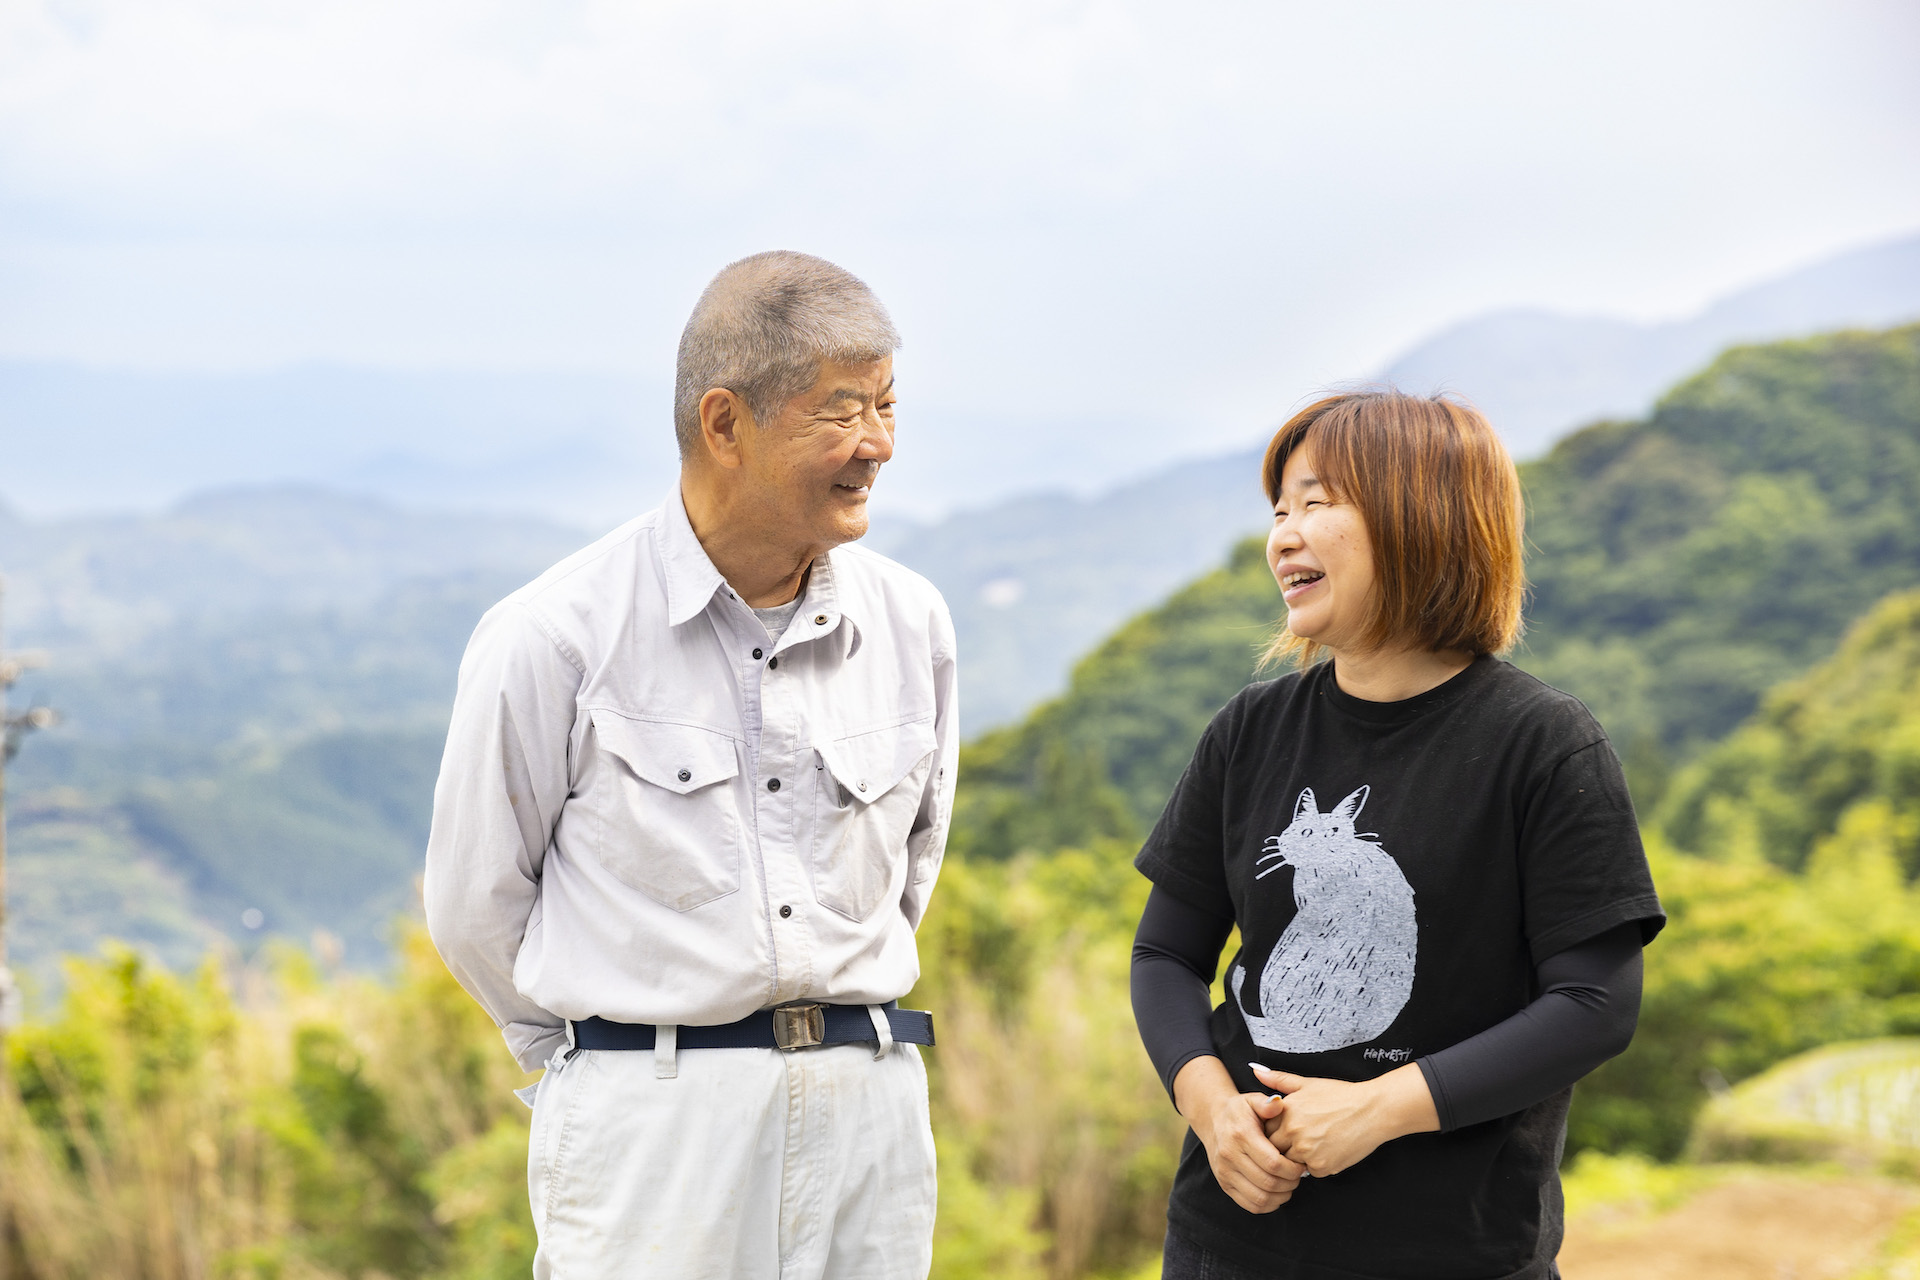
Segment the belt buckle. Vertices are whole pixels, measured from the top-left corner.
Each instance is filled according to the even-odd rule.
[[[772,1010],[774,1038],[778,1048],[783,1051],[792,1051],[824,1044],[825,1027],[824,1008],[820,1003],[800,1002],[776,1007]]]

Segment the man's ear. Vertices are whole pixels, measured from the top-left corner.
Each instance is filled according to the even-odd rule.
[[[752,414],[743,399],[728,389],[716,387],[708,390],[702,397],[698,405],[701,443],[708,457],[721,468],[736,469],[744,464],[742,435],[754,427]]]

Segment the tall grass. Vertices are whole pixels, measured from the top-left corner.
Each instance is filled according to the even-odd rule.
[[[1133,1273],[1158,1254],[1164,1231],[1164,1208],[1184,1129],[1139,1044],[1126,992],[1131,940],[1148,885],[1126,865],[1132,848],[1114,842],[1010,863],[951,866],[921,938],[926,973],[912,998],[938,1011],[940,1046],[931,1055],[935,1130],[942,1140],[941,1217],[934,1272],[940,1280],[979,1276],[1068,1278]]]
[[[307,956],[282,950],[265,969],[210,962],[191,978],[176,978],[122,949],[98,961],[70,961],[65,1001],[57,1019],[19,1029],[7,1042],[0,1102],[0,1211],[8,1225],[8,1276],[38,1280],[198,1280],[203,1277],[523,1276],[532,1241],[523,1206],[524,1112],[509,1091],[524,1079],[499,1047],[496,1032],[446,975],[423,934],[414,928],[402,939],[403,969],[394,984],[323,976]],[[516,1139],[515,1180],[504,1182],[498,1150]]]
[[[490,1023],[451,980],[419,926],[404,925],[392,981],[332,973],[307,953],[284,948],[255,966],[214,959],[193,976],[177,977],[124,950],[70,965],[59,1015],[9,1037],[0,1097],[0,1212],[8,1223],[7,1280],[500,1280],[528,1275],[534,1242],[525,1189],[527,1111],[510,1093],[524,1082]],[[950,864],[922,935],[924,978],[909,1002],[936,1009],[940,1046],[928,1054],[942,1182],[935,1273],[942,1280],[1058,1280],[1135,1274],[1156,1256],[1181,1127],[1138,1044],[1125,995],[1129,941],[1146,889],[1116,845],[999,865]]]

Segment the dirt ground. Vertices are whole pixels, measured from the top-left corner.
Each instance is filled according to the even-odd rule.
[[[1920,1188],[1879,1179],[1817,1179],[1785,1174],[1754,1174],[1701,1192],[1668,1212],[1626,1220],[1601,1216],[1571,1222],[1559,1261],[1565,1280],[1843,1280],[1875,1261],[1877,1248],[1903,1215],[1920,1203]]]

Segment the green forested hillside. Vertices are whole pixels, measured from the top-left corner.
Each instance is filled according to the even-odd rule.
[[[1272,633],[1277,592],[1257,540],[1236,547],[1227,565],[1177,592],[1166,603],[1130,621],[1077,665],[1067,695],[1041,707],[1016,726],[986,734],[963,751],[953,839],[961,853],[1001,858],[1021,849],[1050,849],[1104,836],[1131,837],[1153,821],[1207,721],[1253,675],[1254,657]]]
[[[1920,591],[1894,595],[1851,632],[1832,661],[1769,695],[1759,715],[1682,772],[1657,815],[1658,824],[1679,849],[1723,856],[1753,852],[1782,867],[1803,868],[1819,839],[1865,808],[1881,811],[1906,875],[1920,874]]]
[[[1732,350],[1668,394],[1644,422],[1605,424],[1577,433],[1526,470],[1533,597],[1525,662],[1545,678],[1582,695],[1622,745],[1682,754],[1723,735],[1751,711],[1761,693],[1826,655],[1846,625],[1891,591],[1920,583],[1920,325],[1876,333],[1852,333]]]
[[[1920,791],[1914,746],[1920,718],[1920,591],[1890,597],[1853,628],[1835,656],[1770,698],[1764,710],[1681,776],[1647,835],[1670,927],[1647,953],[1647,991],[1639,1031],[1629,1053],[1600,1069],[1577,1093],[1572,1143],[1674,1156],[1684,1146],[1691,1117],[1719,1082],[1743,1079],[1795,1052],[1838,1041],[1920,1032],[1920,887],[1913,879],[1913,849]]]
[[[1529,632],[1514,661],[1587,701],[1625,756],[1640,806],[1650,810],[1665,789],[1670,766],[1734,728],[1769,688],[1830,653],[1844,628],[1887,592],[1920,583],[1920,325],[1733,350],[1668,395],[1647,420],[1588,427],[1521,472],[1529,503]],[[978,739],[963,760],[963,820],[955,823],[970,850],[990,857],[1074,843],[1084,834],[1136,834],[1154,819],[1208,717],[1247,682],[1281,609],[1257,541],[1248,541],[1221,568],[1125,626],[1078,665],[1067,693],[1020,724]]]

